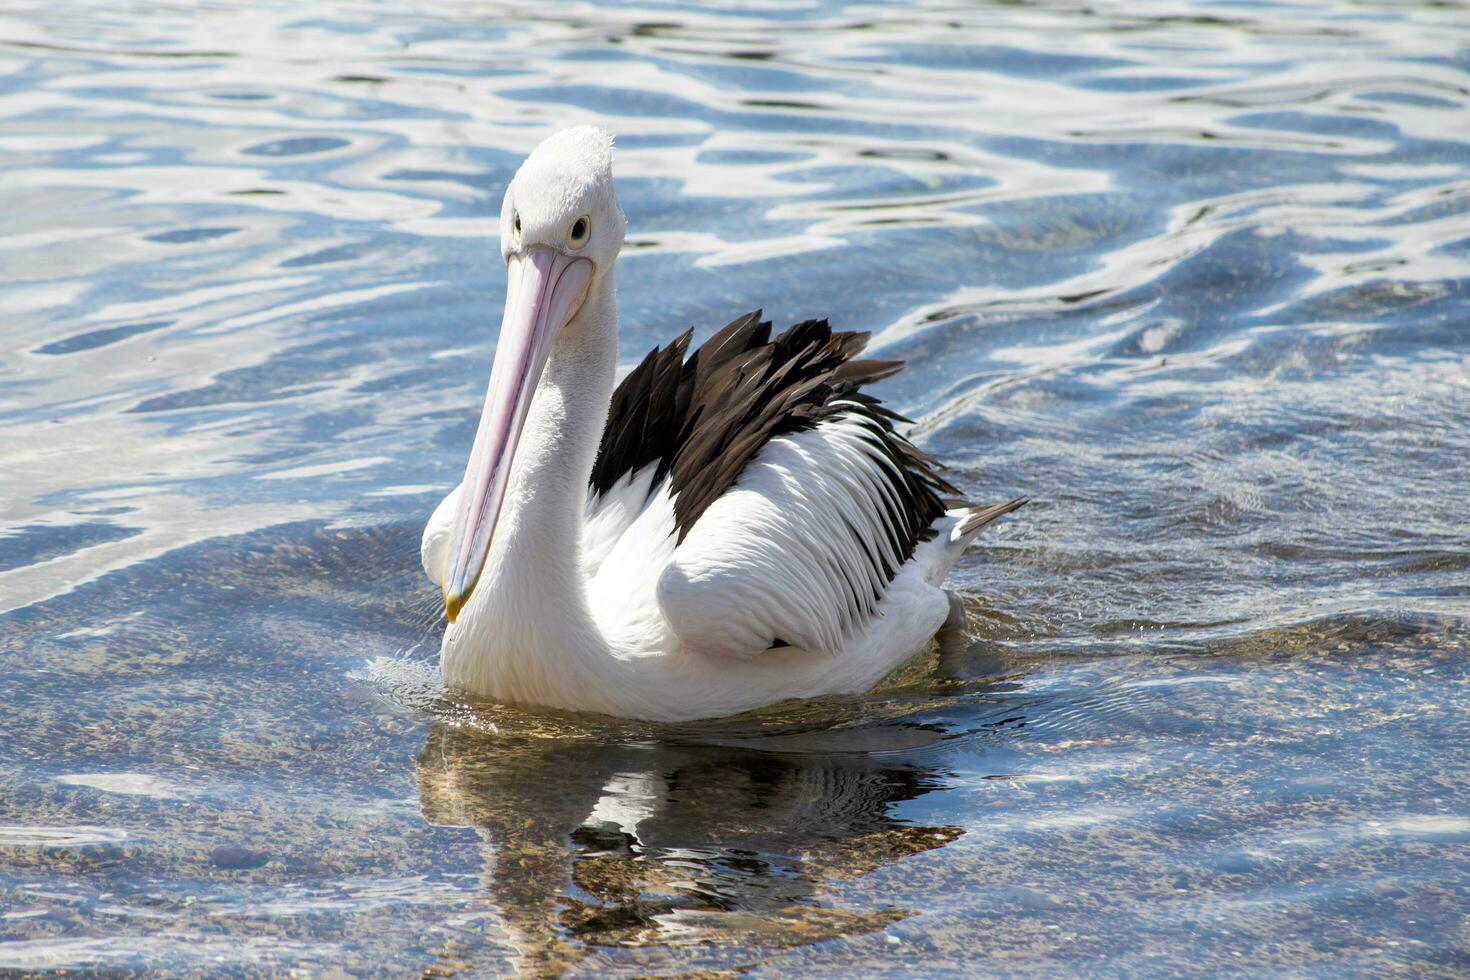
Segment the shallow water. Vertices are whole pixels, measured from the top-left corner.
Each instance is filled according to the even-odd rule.
[[[433,13],[378,3],[8,4],[0,9],[0,887],[0,969],[266,973],[640,972],[1173,974],[1179,971],[1449,975],[1470,971],[1470,47],[1465,4],[754,4],[726,7],[446,4]],[[779,322],[825,314],[911,367],[881,388],[972,499],[1034,498],[984,537],[951,578],[970,609],[973,642],[950,641],[877,691],[675,730],[469,702],[436,684],[437,599],[417,568],[421,522],[463,470],[504,291],[491,239],[505,181],[550,128],[589,120],[615,129],[630,242],[620,266],[624,353],[630,359],[693,323],[704,333],[755,304]]]

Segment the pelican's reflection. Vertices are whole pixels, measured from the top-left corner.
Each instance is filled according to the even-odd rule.
[[[485,886],[512,930],[530,969],[541,973],[571,964],[591,945],[734,943],[773,948],[874,931],[908,914],[905,910],[843,911],[824,903],[824,882],[860,875],[910,854],[944,845],[962,833],[956,827],[909,827],[892,817],[892,805],[938,788],[941,776],[930,768],[860,753],[837,753],[785,740],[779,753],[749,742],[720,745],[655,742],[623,743],[511,738],[436,724],[417,763],[422,810],[432,823],[475,827],[485,843]]]

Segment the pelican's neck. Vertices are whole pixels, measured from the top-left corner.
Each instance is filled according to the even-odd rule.
[[[446,635],[445,681],[510,699],[558,703],[547,685],[561,686],[579,671],[590,678],[610,659],[607,645],[589,609],[580,553],[589,482],[611,398],[617,359],[617,310],[611,272],[596,278],[580,311],[558,335],[533,399],[515,455],[505,497],[482,578],[469,605]]]

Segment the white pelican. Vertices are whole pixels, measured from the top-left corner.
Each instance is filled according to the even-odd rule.
[[[420,549],[425,572],[443,591],[449,622],[441,645],[445,685],[493,699],[660,721],[717,717],[789,699],[865,690],[924,648],[950,616],[950,600],[940,583],[977,531],[1025,500],[985,507],[962,505],[929,458],[893,429],[898,418],[860,388],[899,370],[901,362],[856,360],[867,334],[833,332],[825,321],[805,321],[773,338],[758,312],[739,317],[689,354],[690,332],[653,351],[614,389],[618,330],[613,268],[625,236],[625,219],[613,190],[611,137],[600,129],[579,126],[548,138],[529,156],[508,187],[502,204],[500,248],[508,269],[508,293],[485,404],[463,482],[434,510]]]

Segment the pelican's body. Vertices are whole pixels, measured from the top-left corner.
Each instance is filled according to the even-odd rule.
[[[424,570],[444,591],[450,618],[440,653],[445,684],[495,699],[664,721],[716,717],[792,698],[865,690],[924,647],[951,614],[942,580],[979,528],[1022,501],[987,508],[945,507],[938,493],[951,491],[925,456],[892,430],[893,417],[859,387],[897,369],[896,363],[853,360],[864,339],[810,320],[773,339],[757,314],[738,318],[691,355],[688,334],[646,358],[614,391],[617,351],[613,268],[625,226],[612,189],[610,139],[586,126],[553,136],[530,156],[505,195],[501,245],[512,275],[507,310],[485,409],[464,481],[436,510],[423,536]]]

